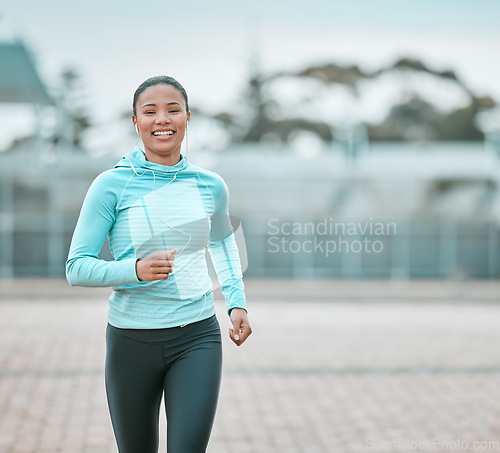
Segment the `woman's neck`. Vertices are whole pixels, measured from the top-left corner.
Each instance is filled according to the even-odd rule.
[[[156,153],[149,152],[146,150],[145,152],[147,161],[166,166],[174,166],[181,161],[180,151],[174,152],[168,155],[163,156]]]

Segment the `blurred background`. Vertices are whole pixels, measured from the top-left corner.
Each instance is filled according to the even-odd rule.
[[[97,174],[111,167],[138,142],[131,120],[131,98],[137,86],[149,76],[168,73],[186,87],[193,108],[188,147],[183,150],[192,162],[220,173],[229,185],[231,214],[241,220],[248,254],[247,277],[495,279],[500,275],[500,107],[500,61],[495,57],[500,38],[498,3],[487,1],[408,2],[355,0],[348,4],[321,0],[278,2],[187,1],[180,3],[151,0],[145,4],[130,1],[77,3],[24,1],[3,3],[0,12],[0,277],[62,277],[72,233],[86,189]]]
[[[249,453],[314,453],[384,451],[500,451],[499,322],[500,260],[500,26],[500,3],[490,0],[352,1],[306,0],[236,2],[227,0],[98,1],[20,0],[0,3],[0,418],[0,453],[114,453],[116,449],[105,399],[104,367],[106,312],[110,288],[70,288],[64,277],[64,265],[83,198],[95,175],[110,168],[139,142],[131,121],[133,92],[146,79],[159,73],[174,76],[187,88],[192,110],[188,143],[182,150],[191,162],[222,174],[230,190],[230,210],[240,228],[237,237],[246,262],[245,285],[254,335],[239,349],[226,337],[230,322],[219,290],[214,301],[224,337],[224,383],[209,451]],[[161,444],[165,446],[165,420],[162,414]],[[469,445],[458,449],[456,439],[466,439]],[[112,259],[105,245],[101,257]]]

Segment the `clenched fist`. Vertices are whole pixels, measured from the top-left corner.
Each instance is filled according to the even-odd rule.
[[[172,270],[177,249],[165,250],[154,252],[141,259],[136,262],[136,273],[139,280],[146,281],[151,281],[167,279]]]

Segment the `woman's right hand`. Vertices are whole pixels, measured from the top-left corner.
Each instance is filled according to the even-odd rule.
[[[151,253],[144,258],[136,261],[136,273],[139,280],[146,281],[151,281],[167,279],[172,270],[177,249],[165,250]]]

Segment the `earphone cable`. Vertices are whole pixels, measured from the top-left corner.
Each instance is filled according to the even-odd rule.
[[[190,233],[186,232],[174,227],[166,222],[159,214],[156,207],[156,198],[161,191],[175,180],[179,172],[184,168],[185,164],[180,167],[174,175],[172,179],[162,187],[155,193],[156,183],[156,175],[154,171],[150,169],[145,169],[140,175],[131,162],[131,157],[129,154],[129,162],[134,173],[138,176],[143,176],[146,172],[151,172],[153,176],[152,199],[152,204],[155,215],[160,221],[168,227],[190,237],[184,246],[175,256],[179,256],[184,251],[191,241],[192,237]],[[202,309],[198,315],[192,322],[199,318],[205,309],[207,300],[207,297],[205,289],[202,285],[191,273],[185,266],[179,263],[175,263],[179,266],[184,269],[191,278],[204,292],[204,303]],[[185,327],[190,322],[181,325],[181,327]]]

